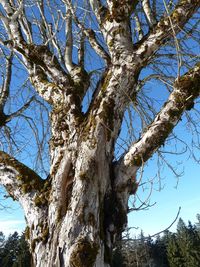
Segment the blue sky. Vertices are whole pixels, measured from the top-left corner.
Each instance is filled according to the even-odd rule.
[[[199,176],[200,170],[200,166],[196,163],[191,160],[183,163],[185,168],[184,174],[179,180],[178,187],[176,188],[177,181],[175,177],[166,170],[165,173],[165,180],[163,181],[164,187],[160,192],[154,190],[151,197],[151,203],[157,203],[152,207],[147,210],[142,211],[134,212],[129,215],[129,226],[139,227],[140,228],[136,231],[133,230],[133,235],[139,234],[142,228],[145,235],[152,235],[158,232],[163,230],[171,224],[175,218],[177,214],[179,207],[181,207],[180,216],[187,224],[188,219],[194,223],[196,220],[196,214],[200,212],[199,204],[200,202],[200,193],[199,195],[200,181]],[[176,223],[170,228],[171,232],[176,230]]]

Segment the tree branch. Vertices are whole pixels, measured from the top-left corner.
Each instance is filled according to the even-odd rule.
[[[73,62],[72,64],[72,59],[73,43],[72,26],[72,19],[70,10],[67,10],[66,15],[66,38],[65,53],[64,57],[65,63],[65,65],[68,71],[70,72],[74,66]]]
[[[50,104],[56,103],[57,100],[57,102],[61,100],[62,92],[61,88],[57,85],[55,83],[49,82],[47,76],[42,69],[36,67],[33,69],[29,70],[30,76],[30,80],[33,85],[37,91],[40,96],[46,101]]]
[[[188,21],[200,6],[200,2],[195,0],[180,0],[173,11],[170,16],[166,16],[162,18],[156,26],[155,25],[150,34],[145,36],[142,40],[135,44],[135,55],[134,59],[137,60],[137,57],[140,65],[143,66],[147,64],[153,54],[170,38],[174,36],[174,32],[176,34],[181,31],[183,27]],[[172,29],[173,26],[173,31]]]
[[[5,104],[9,95],[10,87],[11,78],[12,74],[12,63],[13,55],[11,54],[8,59],[5,60],[7,60],[6,69],[6,77],[0,90],[0,111],[3,111]]]
[[[9,115],[7,115],[6,123],[10,121],[14,118],[17,117],[25,111],[35,99],[35,96],[32,96],[27,103],[26,103],[20,108],[16,111],[12,113]]]
[[[142,5],[144,12],[146,16],[147,21],[150,27],[151,27],[156,24],[156,20],[153,15],[150,5],[149,0],[142,0]]]
[[[108,7],[110,14],[109,14],[113,20],[114,19],[117,22],[119,22],[127,20],[135,9],[136,5],[138,4],[139,0],[131,1],[119,1],[107,0]]]
[[[100,25],[102,23],[104,18],[107,11],[107,8],[102,5],[100,0],[89,0],[90,5],[96,17],[99,22]]]
[[[5,187],[8,192],[13,198],[18,200],[24,195],[38,192],[43,186],[44,182],[39,175],[34,172],[34,171],[23,164],[8,154],[2,151],[0,151],[0,183]]]
[[[174,90],[170,95],[167,102],[163,106],[161,110],[157,115],[154,120],[146,129],[139,140],[131,146],[128,152],[121,158],[116,166],[115,171],[117,177],[115,182],[117,187],[127,184],[130,179],[130,177],[134,176],[139,167],[150,158],[155,151],[165,143],[165,141],[179,121],[185,110],[189,110],[193,107],[195,99],[199,96],[200,92],[200,62],[195,67],[185,74],[177,79],[174,84]]]
[[[23,41],[23,37],[18,23],[17,20],[20,14],[23,10],[23,1],[21,1],[21,3],[15,12],[13,12],[13,9],[8,1],[4,0],[2,0],[1,3],[7,15],[7,16],[2,18],[2,15],[1,18],[6,28],[10,36],[9,36],[12,41],[17,44],[19,44]]]
[[[110,61],[110,57],[109,55],[97,40],[95,32],[91,29],[86,29],[82,23],[80,23],[80,22],[76,16],[75,11],[70,1],[68,0],[62,0],[65,2],[73,17],[73,19],[74,21],[88,39],[91,45],[97,54],[99,54],[107,63],[107,65]]]

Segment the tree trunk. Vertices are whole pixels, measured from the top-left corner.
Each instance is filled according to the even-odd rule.
[[[110,179],[107,179],[112,171],[109,166],[109,162],[102,158],[98,161],[94,159],[88,162],[88,168],[77,168],[73,174],[76,179],[72,180],[72,184],[68,184],[66,178],[62,182],[60,194],[62,195],[61,200],[55,196],[51,193],[51,204],[48,211],[44,212],[46,208],[44,204],[37,203],[38,209],[42,209],[41,216],[35,216],[36,220],[32,220],[29,215],[26,216],[29,227],[27,230],[34,261],[34,266],[38,267],[55,266],[73,266],[75,267],[110,266],[112,254],[112,247],[115,240],[120,237],[121,232],[126,224],[126,211],[123,211],[118,204],[116,195],[113,190],[112,185],[107,183]],[[65,175],[72,173],[72,166],[66,171]],[[75,165],[81,165],[80,159]]]
[[[55,266],[66,267],[93,267],[110,266],[112,255],[112,247],[117,238],[120,238],[122,230],[126,227],[127,206],[122,204],[116,193],[114,186],[115,179],[113,157],[113,143],[112,138],[102,124],[103,118],[99,121],[99,116],[94,117],[86,123],[82,121],[82,128],[79,124],[79,132],[73,133],[69,129],[65,124],[65,119],[62,117],[66,109],[62,106],[62,111],[58,112],[54,109],[51,114],[52,124],[51,155],[52,155],[51,170],[49,178],[44,182],[43,189],[33,198],[35,209],[35,215],[30,214],[30,207],[26,209],[27,202],[23,203],[28,226],[27,231],[31,249],[33,256],[34,266],[39,267]]]

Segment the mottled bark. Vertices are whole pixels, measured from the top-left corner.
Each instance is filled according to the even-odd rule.
[[[143,6],[150,29],[149,33],[143,36],[139,35],[140,41],[133,44],[129,20],[139,1],[107,1],[107,6],[103,6],[100,0],[90,0],[91,9],[95,12],[104,43],[102,46],[93,29],[88,29],[77,17],[71,1],[66,0],[66,29],[67,33],[63,61],[59,61],[47,44],[39,45],[31,43],[31,28],[21,18],[23,3],[14,10],[10,1],[2,1],[1,5],[7,16],[1,15],[1,19],[10,39],[1,43],[19,55],[29,74],[29,78],[37,93],[52,106],[50,115],[51,131],[51,138],[49,142],[50,156],[50,174],[46,180],[41,179],[36,173],[6,153],[0,151],[0,181],[12,197],[20,202],[24,210],[27,223],[26,234],[32,252],[34,265],[38,267],[109,267],[111,262],[112,250],[116,240],[120,237],[127,223],[128,201],[129,196],[135,193],[137,171],[165,141],[180,119],[185,110],[191,108],[200,91],[200,66],[196,65],[193,69],[177,79],[173,86],[173,90],[165,104],[152,122],[141,136],[118,161],[114,159],[115,144],[120,132],[125,111],[130,102],[135,100],[137,94],[138,78],[142,69],[147,65],[160,47],[173,37],[172,32],[178,34],[200,5],[200,1],[192,0],[181,0],[170,15],[162,18],[157,24],[154,18],[148,1],[143,1]],[[90,76],[84,68],[84,44],[79,50],[82,58],[78,64],[74,64],[72,53],[73,47],[72,20],[82,32],[81,42],[86,37],[94,51],[105,60],[105,71],[97,84],[89,107],[86,113],[82,112],[82,102],[85,95],[90,86]],[[6,123],[6,116],[2,111],[0,115],[1,123]],[[46,37],[41,33],[43,39],[54,41],[50,37]],[[2,102],[8,96],[1,95]],[[42,24],[47,24],[44,17]],[[46,31],[48,25],[43,25]],[[173,32],[170,25],[173,24]],[[58,50],[57,46],[53,47]]]

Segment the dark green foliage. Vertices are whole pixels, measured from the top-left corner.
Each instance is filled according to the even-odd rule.
[[[194,267],[199,267],[200,265],[200,244],[199,231],[196,225],[192,225],[190,221],[187,227],[181,218],[180,219],[177,226],[177,233],[173,235],[169,242],[167,250],[168,257],[170,265],[170,267],[180,267],[178,266],[187,267],[189,266]]]
[[[165,231],[163,236],[161,237],[158,235],[156,239],[151,245],[151,253],[153,261],[156,267],[157,266],[167,267],[169,266],[168,262],[167,253],[167,249],[168,241],[171,237],[171,233],[169,231]]]
[[[31,255],[30,255],[27,243],[25,240],[24,234],[23,233],[20,237],[17,232],[15,232],[6,239],[2,232],[0,232],[0,266],[3,267],[30,267],[31,265]]]
[[[125,258],[121,252],[121,250],[120,246],[118,247],[116,247],[113,253],[113,257],[111,267],[126,267],[125,262]]]
[[[119,242],[118,246],[114,252],[113,258],[113,262],[112,267],[156,267],[200,267],[200,216],[198,213],[197,218],[198,222],[193,225],[190,221],[187,226],[181,218],[177,225],[177,233],[172,233],[168,231],[165,231],[162,236],[158,236],[153,240],[150,238],[144,238],[142,231],[137,240],[129,238],[131,237],[127,233],[126,236],[121,242]]]

